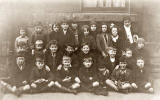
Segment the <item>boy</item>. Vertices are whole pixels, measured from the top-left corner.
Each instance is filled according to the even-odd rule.
[[[98,33],[97,28],[97,23],[95,21],[91,21],[90,24],[90,31],[91,29],[90,33],[94,38],[96,41],[96,37]]]
[[[31,36],[31,43],[32,55],[36,54],[35,53],[36,45],[38,44],[42,45],[40,44],[43,44],[43,46],[39,46],[42,48],[39,48],[43,50],[44,53],[46,49],[45,48],[47,40],[46,41],[46,36],[43,32],[43,28],[41,23],[39,22],[35,24],[35,29],[33,30],[35,30],[33,34]]]
[[[89,27],[88,25],[83,25],[82,28],[83,35],[82,33],[80,40],[81,42],[80,41],[81,44],[85,42],[89,44],[90,46],[91,51],[95,51],[96,47],[96,42],[93,36],[90,34]]]
[[[58,66],[61,66],[61,69],[57,69],[57,82],[55,84],[57,87],[61,89],[65,92],[77,93],[76,92],[76,88],[77,90],[80,86],[80,81],[77,75],[74,73],[73,68],[74,67],[71,62],[72,62],[71,58],[68,56],[64,55],[62,59],[62,63]]]
[[[132,82],[132,87],[136,90],[134,91],[140,92],[144,92],[153,93],[154,91],[153,87],[152,86],[151,81],[149,79],[149,74],[146,68],[145,67],[145,63],[143,58],[141,57],[137,57],[136,66],[134,67],[133,74],[134,80],[133,78],[134,82],[133,84]]]
[[[133,57],[133,53],[131,49],[130,48],[126,48],[125,51],[125,55],[128,66],[129,69],[133,69],[135,61],[135,57]]]
[[[115,47],[117,52],[116,55],[116,59],[118,60],[122,55],[122,49],[121,51],[122,41],[123,41],[120,37],[118,33],[118,29],[117,26],[113,25],[115,26],[112,26],[111,31],[111,39],[113,47]]]
[[[123,19],[123,23],[124,25],[122,29],[120,30],[120,34],[119,34],[123,41],[123,43],[121,44],[123,44],[122,48],[124,49],[129,46],[131,46],[134,42],[133,36],[134,37],[135,37],[135,33],[131,25],[131,21],[130,17],[124,17]]]
[[[107,48],[110,46],[112,46],[111,37],[108,33],[107,30],[108,32],[107,28],[107,24],[103,23],[102,22],[101,29],[101,33],[97,35],[96,42],[97,42],[97,46],[99,51],[103,57],[107,57],[108,53],[107,55]]]
[[[15,47],[16,53],[23,51],[28,52],[29,50],[29,39],[27,35],[26,34],[26,30],[22,27],[21,27],[19,32],[20,34],[21,35],[17,37],[15,41]]]
[[[80,34],[78,27],[78,24],[74,21],[71,22],[71,27],[74,38],[74,42],[76,47],[75,49],[76,51],[79,47],[80,42],[79,38]]]
[[[95,62],[93,62],[93,58],[91,57],[87,57],[83,58],[83,61],[80,68],[79,73],[79,77],[81,81],[81,87],[82,91],[86,91],[88,92],[88,91],[98,95],[104,95],[108,95],[108,92],[105,92],[105,94],[103,92],[103,94],[99,91],[102,91],[102,88],[100,88],[100,83],[99,83],[97,75],[94,73],[96,73],[94,67]]]
[[[74,36],[71,31],[69,27],[69,23],[68,25],[67,21],[63,21],[61,24],[61,28],[60,32],[58,36],[58,41],[60,48],[64,50],[64,47],[66,42],[69,43],[73,43],[74,45]]]
[[[40,56],[36,56],[35,61],[35,65],[32,70],[30,75],[30,79],[31,93],[35,93],[44,92],[48,91],[48,89],[52,90],[52,88],[54,85],[55,79],[55,75],[51,72],[49,67],[46,65],[45,64],[44,59],[44,55],[38,55]]]
[[[50,68],[53,73],[55,72],[57,68],[61,61],[62,55],[63,55],[58,46],[58,42],[56,40],[52,40],[48,43],[47,51],[45,53],[46,60],[45,58],[46,63]]]
[[[19,88],[22,88],[24,91],[29,89],[29,85],[28,81],[29,82],[28,76],[30,73],[30,69],[32,69],[28,66],[30,66],[27,58],[26,52],[22,51],[20,52],[18,52],[16,59],[17,60],[14,62],[12,64],[11,62],[10,68],[10,72],[9,70],[10,74],[9,77],[11,78],[4,80],[1,81],[1,85],[5,87],[3,88],[5,88],[10,92],[16,94],[18,97],[20,93],[19,90],[18,92]],[[16,66],[15,63],[16,61],[16,63]],[[26,87],[24,88],[21,87]]]
[[[120,92],[127,93],[128,93],[131,88],[131,83],[132,75],[131,70],[126,67],[127,65],[127,63],[125,57],[121,57],[120,60],[119,64],[119,68],[114,70],[112,73],[111,78],[110,76],[111,80],[108,80],[106,81],[107,85],[108,85],[115,90]]]
[[[48,35],[47,40],[49,44],[49,41],[54,40],[58,41],[58,37],[60,28],[58,23],[54,23],[52,26],[52,30]]]

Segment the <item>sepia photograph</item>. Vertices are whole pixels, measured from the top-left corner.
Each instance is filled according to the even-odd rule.
[[[0,0],[0,100],[160,100],[160,0]]]

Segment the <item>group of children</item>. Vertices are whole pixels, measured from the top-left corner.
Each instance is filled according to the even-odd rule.
[[[138,37],[131,28],[131,21],[129,17],[125,17],[124,20],[124,24],[123,28],[118,28],[113,22],[109,25],[105,23],[102,23],[98,31],[96,22],[91,22],[90,25],[83,25],[80,29],[77,23],[73,21],[69,23],[67,21],[63,21],[61,25],[58,23],[54,23],[52,27],[52,31],[47,34],[43,33],[43,27],[41,23],[36,23],[34,28],[34,32],[29,39],[24,28],[20,28],[20,36],[17,37],[15,41],[15,56],[11,57],[9,68],[10,69],[9,74],[10,79],[4,79],[0,81],[0,83],[3,87],[3,90],[9,92],[19,95],[23,93],[30,93],[53,92],[67,92],[76,94],[80,92],[90,92],[99,95],[108,95],[108,91],[115,91],[124,93],[135,92],[144,92],[153,93],[152,80],[149,80],[149,73],[146,66],[149,65],[145,63],[146,54],[146,49],[144,49],[145,42],[143,38]]]

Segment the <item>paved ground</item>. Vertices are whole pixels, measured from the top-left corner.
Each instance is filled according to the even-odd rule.
[[[136,93],[124,94],[122,94],[113,92],[109,92],[109,96],[99,96],[88,93],[80,93],[76,95],[65,93],[64,94],[60,93],[49,93],[33,94],[34,95],[29,94],[21,95],[23,96],[19,98],[11,94],[4,94],[6,95],[1,94],[0,97],[1,97],[0,99],[5,100],[55,100],[53,99],[60,100],[67,100],[65,99],[70,100],[160,100],[160,79],[156,79],[154,83],[155,93],[153,94]]]

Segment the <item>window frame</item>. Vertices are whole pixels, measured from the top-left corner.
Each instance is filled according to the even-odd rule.
[[[84,5],[84,0],[81,0],[81,12],[88,13],[86,12],[93,13],[129,13],[130,11],[130,0],[126,0],[127,2],[126,3],[126,7],[125,8],[119,7],[113,7],[115,8],[111,7],[105,7],[107,8],[98,7],[84,7],[83,3]]]

